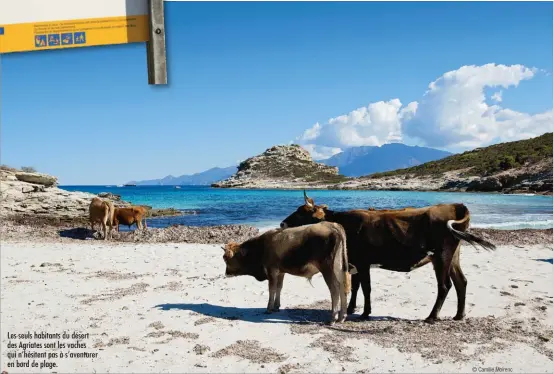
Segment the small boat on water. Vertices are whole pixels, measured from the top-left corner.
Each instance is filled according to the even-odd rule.
[[[133,187],[137,185],[135,184],[125,184],[122,186],[129,187]]]
[[[180,189],[182,187],[178,186],[175,186],[175,189]]]

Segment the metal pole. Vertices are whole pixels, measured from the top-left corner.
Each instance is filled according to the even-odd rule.
[[[167,65],[165,41],[164,12],[163,0],[148,0],[149,4],[150,34],[150,38],[147,42],[147,54],[148,76],[148,83],[156,85],[161,84],[167,84]]]

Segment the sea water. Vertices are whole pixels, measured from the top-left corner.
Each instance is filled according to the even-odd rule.
[[[80,191],[93,193],[108,192],[120,195],[123,200],[136,204],[147,205],[157,208],[176,208],[184,211],[185,215],[174,217],[163,217],[148,220],[148,227],[164,227],[174,224],[198,226],[232,224],[248,224],[263,229],[277,227],[282,220],[303,204],[303,192],[299,190],[257,190],[221,189],[204,186],[183,186],[179,189],[169,186],[132,186],[128,187],[106,186],[59,186],[67,191]],[[507,229],[534,228],[553,228],[553,196],[529,195],[513,195],[481,193],[383,191],[307,190],[308,195],[314,199],[317,204],[327,204],[332,210],[343,210],[373,207],[379,209],[384,208],[419,207],[441,203],[465,203],[471,213],[471,227]]]

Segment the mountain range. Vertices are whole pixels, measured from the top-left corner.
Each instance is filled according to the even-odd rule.
[[[392,143],[379,146],[363,146],[350,148],[327,159],[318,162],[325,165],[337,167],[341,176],[356,177],[376,173],[416,166],[426,162],[438,160],[451,155],[451,153],[431,148],[415,146],[409,146],[399,143]],[[129,182],[127,184],[146,185],[207,185],[230,178],[237,170],[237,166],[223,168],[215,167],[205,171],[190,175],[183,175],[176,177],[169,175],[164,178]]]
[[[134,181],[128,182],[128,184],[145,185],[167,185],[171,186],[178,185],[209,185],[215,182],[229,177],[237,171],[237,166],[231,166],[223,168],[215,167],[202,172],[197,173],[190,175],[182,175],[177,177],[170,175],[160,179],[156,179],[139,181]]]
[[[327,165],[338,167],[340,174],[351,177],[357,177],[374,173],[406,168],[419,165],[430,161],[434,161],[452,155],[452,153],[431,148],[415,146],[408,146],[401,143],[391,143],[380,146],[363,146],[350,148],[327,159],[318,161]]]

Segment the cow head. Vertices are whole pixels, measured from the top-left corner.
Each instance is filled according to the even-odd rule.
[[[224,251],[223,259],[226,264],[226,276],[232,276],[243,275],[247,274],[243,261],[246,254],[246,249],[241,247],[240,243],[231,242],[222,247]]]
[[[290,215],[281,222],[280,226],[281,228],[296,227],[311,224],[317,223],[325,220],[328,208],[327,205],[315,205],[313,199],[308,197],[304,190],[304,199],[305,203],[296,209],[297,210]]]

